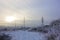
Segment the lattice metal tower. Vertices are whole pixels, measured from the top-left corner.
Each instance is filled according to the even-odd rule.
[[[41,26],[44,26],[44,18],[42,16],[41,23],[42,23]]]
[[[25,26],[25,15],[24,17],[24,28]]]

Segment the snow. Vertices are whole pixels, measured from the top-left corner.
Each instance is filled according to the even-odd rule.
[[[19,31],[8,32],[4,32],[4,33],[9,34],[11,34],[13,38],[11,39],[14,40],[45,40],[46,39],[44,35],[44,34],[36,32],[34,32],[22,31],[19,30]]]
[[[26,31],[19,30],[17,31],[18,30],[14,31],[5,31],[1,33],[11,34],[10,35],[12,36],[12,40],[47,40],[49,36],[50,37],[52,34],[54,36],[55,34],[56,38],[54,39],[59,40],[60,40],[60,29],[58,29],[59,27],[58,28],[54,27],[50,27],[52,28],[43,28],[43,30],[48,30],[48,33],[44,33],[39,31],[36,32],[35,30],[34,32],[26,30]],[[29,28],[29,30],[30,30],[30,29]]]

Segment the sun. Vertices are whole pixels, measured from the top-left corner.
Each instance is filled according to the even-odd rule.
[[[13,16],[7,16],[5,19],[6,22],[11,22],[15,21],[15,17]]]

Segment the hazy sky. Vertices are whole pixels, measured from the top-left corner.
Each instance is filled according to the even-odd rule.
[[[18,18],[22,17],[26,16],[28,19],[37,20],[41,20],[42,15],[47,23],[52,20],[60,18],[60,0],[0,0],[0,21],[4,20],[4,17],[7,16],[16,16]],[[21,19],[22,19],[23,18],[21,18]]]

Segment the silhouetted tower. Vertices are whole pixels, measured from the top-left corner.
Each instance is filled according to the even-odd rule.
[[[15,28],[16,26],[16,19],[15,21]]]
[[[25,15],[24,17],[24,28],[25,26]]]
[[[41,22],[42,22],[41,26],[44,26],[44,18],[42,16]]]

